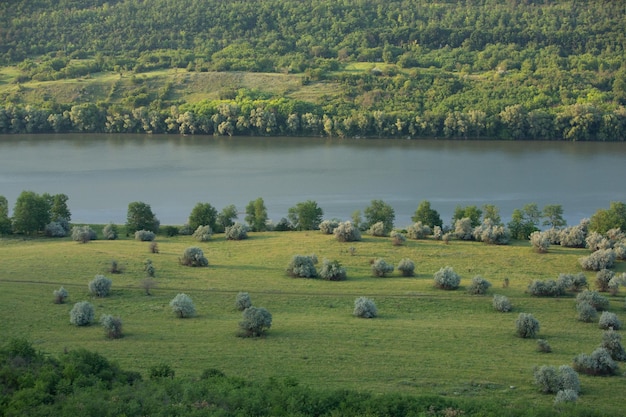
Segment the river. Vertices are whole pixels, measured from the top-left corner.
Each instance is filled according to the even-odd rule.
[[[249,201],[263,197],[271,220],[277,222],[298,202],[313,200],[324,210],[324,218],[349,219],[355,210],[363,210],[375,199],[383,200],[395,209],[397,227],[406,227],[421,200],[428,200],[440,214],[445,224],[449,225],[455,206],[493,204],[497,206],[504,221],[508,221],[513,210],[533,201],[541,208],[547,204],[561,204],[568,224],[573,225],[601,208],[608,208],[611,201],[626,201],[625,173],[626,143],[592,143],[359,139],[344,140],[323,138],[174,136],[170,135],[0,135],[0,195],[7,197],[11,210],[23,190],[68,194],[73,223],[125,223],[128,203],[138,201],[149,203],[161,224],[183,225],[196,202],[210,202],[218,211],[233,203],[241,213]]]

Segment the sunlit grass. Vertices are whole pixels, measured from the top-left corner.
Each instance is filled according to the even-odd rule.
[[[306,385],[362,390],[495,398],[517,404],[551,404],[553,397],[539,394],[532,384],[532,366],[570,364],[577,353],[589,353],[600,344],[602,331],[595,325],[577,322],[573,296],[558,298],[534,298],[524,292],[531,279],[555,279],[559,273],[580,272],[578,257],[588,254],[587,250],[552,247],[547,254],[536,254],[525,241],[502,247],[470,242],[451,241],[449,245],[433,240],[408,241],[405,246],[392,246],[390,239],[365,236],[363,242],[341,243],[318,232],[252,233],[247,241],[226,241],[218,234],[211,242],[199,243],[188,237],[158,237],[159,254],[151,254],[147,243],[132,240],[98,241],[82,244],[67,240],[33,239],[7,239],[0,241],[0,312],[5,319],[0,326],[3,338],[26,336],[40,349],[53,354],[79,347],[95,350],[131,369],[146,373],[150,367],[162,362],[172,365],[178,375],[197,376],[203,369],[218,368],[228,374],[261,381],[269,377],[292,377]],[[284,272],[293,254],[315,254],[322,259],[338,260],[347,268],[348,280],[341,282],[288,278]],[[241,313],[233,305],[238,291],[249,291],[254,306],[265,307],[273,314],[273,324],[266,337],[256,340],[236,338]],[[69,311],[75,302],[89,299],[95,306],[97,318],[107,313],[123,318],[125,338],[107,341],[99,324],[80,329],[69,325]],[[582,403],[615,412],[618,407],[610,392],[621,392],[626,386],[624,376],[608,378],[582,377]],[[536,341],[516,338],[514,322],[520,312],[532,313],[541,323],[540,337],[549,341],[554,353],[544,354],[536,352]],[[396,272],[386,279],[371,276],[370,261],[378,256],[393,264],[406,257],[416,262],[416,277],[404,278]],[[433,273],[447,264],[463,277],[458,291],[444,291],[433,288]],[[198,316],[190,319],[176,319],[167,303],[180,291],[193,297]],[[178,258],[188,246],[201,246],[210,263],[209,268],[190,268],[179,265]],[[106,299],[94,299],[88,294],[87,283],[101,272],[113,280],[112,295]],[[354,299],[365,295],[376,302],[380,317],[368,320],[352,317]],[[157,287],[147,297],[139,284],[144,275],[143,266],[148,257],[155,263]],[[477,274],[494,284],[488,296],[470,296],[463,290]],[[496,313],[490,299],[495,292],[510,297],[515,310],[510,313]],[[66,305],[53,305],[52,291],[63,285],[70,293]],[[611,309],[624,321],[624,297],[611,297]],[[121,275],[107,273],[112,259],[125,269]],[[509,287],[503,288],[504,278],[509,278]],[[615,269],[624,271],[623,261]],[[590,283],[595,274],[587,273]]]

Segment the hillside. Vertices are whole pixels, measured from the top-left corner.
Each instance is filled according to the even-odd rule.
[[[626,4],[612,1],[447,1],[317,0],[308,2],[271,0],[224,2],[213,0],[112,0],[19,1],[1,2],[0,8],[0,133],[62,131],[159,132],[237,135],[299,135],[480,138],[574,140],[623,140],[626,135],[626,71],[623,58],[626,45]]]

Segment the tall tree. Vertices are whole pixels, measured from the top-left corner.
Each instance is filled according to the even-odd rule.
[[[190,214],[188,219],[188,223],[190,230],[194,231],[200,226],[210,226],[212,230],[216,230],[216,226],[218,214],[216,209],[209,203],[197,203],[193,208]]]
[[[246,215],[245,220],[249,225],[252,231],[262,231],[266,230],[268,217],[266,208],[263,199],[260,197],[255,200],[250,201],[246,208]]]
[[[558,228],[562,227],[566,225],[566,221],[563,217],[563,210],[562,206],[558,204],[544,206],[542,212],[542,217],[546,220],[542,221],[544,226],[549,226],[553,228]]]
[[[453,226],[457,220],[464,218],[469,218],[471,221],[471,226],[474,227],[480,225],[480,221],[482,213],[482,211],[475,205],[463,207],[459,205],[457,205],[454,212],[452,222]]]
[[[436,210],[432,209],[429,201],[423,200],[418,206],[412,218],[412,222],[417,222],[421,221],[425,225],[432,227],[437,226],[442,227],[443,223],[439,214]]]
[[[611,202],[609,209],[600,209],[590,217],[589,229],[600,233],[605,233],[609,230],[615,228],[620,228],[621,230],[626,232],[626,204],[622,202]]]
[[[221,212],[217,215],[216,226],[215,232],[224,232],[227,227],[234,225],[234,220],[237,219],[238,215],[237,211],[236,206],[231,204],[223,208]]]
[[[11,220],[9,217],[9,208],[7,199],[4,196],[0,196],[0,235],[6,234],[10,234],[12,229],[11,224]]]
[[[389,234],[393,228],[395,217],[395,211],[390,205],[381,200],[372,200],[370,205],[364,209],[365,222],[364,227],[368,228],[377,223],[382,222],[384,226],[384,233]]]
[[[314,230],[318,229],[323,217],[323,210],[319,207],[315,201],[309,200],[305,202],[296,203],[296,206],[289,208],[288,213],[288,218],[291,222],[296,230]]]
[[[17,199],[13,212],[13,228],[15,232],[29,234],[43,230],[46,225],[50,222],[50,210],[51,208],[49,200],[45,197],[31,191],[23,191]]]
[[[129,233],[133,233],[140,230],[145,230],[157,233],[159,228],[160,223],[152,211],[150,205],[142,202],[132,202],[128,205],[126,228]]]

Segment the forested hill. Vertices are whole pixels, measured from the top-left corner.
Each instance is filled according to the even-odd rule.
[[[343,136],[368,135],[386,136],[495,137],[517,139],[623,140],[626,135],[626,30],[626,1],[528,0],[404,0],[237,0],[13,0],[0,2],[0,101],[5,113],[0,115],[0,132],[61,130],[130,131],[236,134],[321,134]],[[281,82],[296,78],[300,84],[277,92],[271,89],[241,90],[239,85],[207,92],[205,99],[185,96],[178,80],[165,70],[184,69],[196,79],[199,74],[236,71],[280,74]],[[95,82],[100,88],[65,97],[42,83],[80,79],[88,86]],[[95,120],[85,122],[71,117],[72,106],[85,106]],[[125,83],[121,77],[139,74],[156,83]],[[35,115],[23,116],[27,104],[31,111],[44,111],[46,121],[32,124]],[[180,116],[186,112],[194,120],[208,115],[209,120],[187,126]],[[120,74],[120,79],[97,78],[103,73]],[[290,103],[281,106],[269,101],[279,99]],[[214,78],[199,78],[209,84]]]

